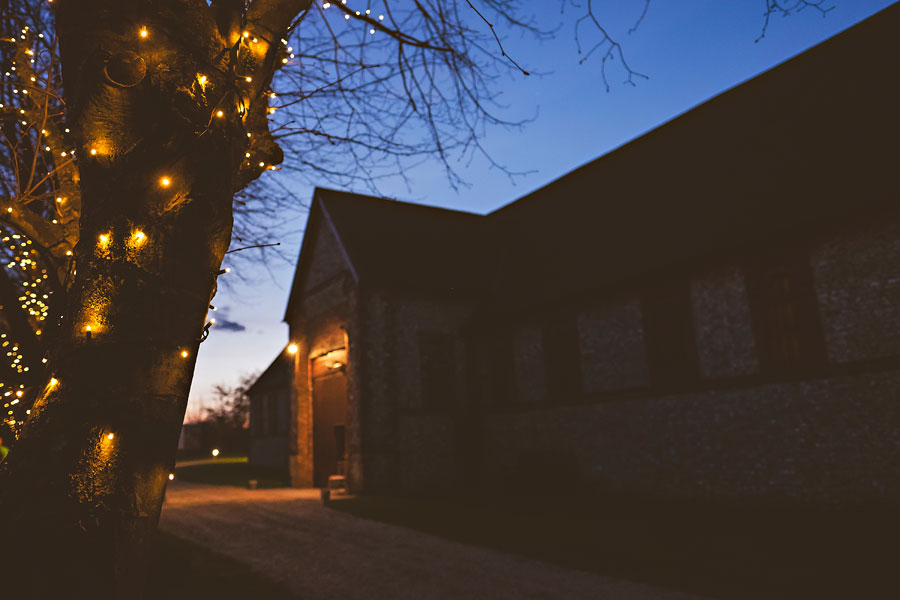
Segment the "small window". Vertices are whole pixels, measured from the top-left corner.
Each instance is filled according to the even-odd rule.
[[[771,372],[789,372],[811,368],[825,362],[825,345],[814,290],[811,270],[807,253],[795,250],[759,260],[749,269],[748,288],[752,309],[761,369]]]
[[[694,331],[690,293],[690,283],[687,277],[680,278],[672,277],[659,282],[645,294],[642,304],[644,330],[648,364],[652,386],[663,389],[684,388],[697,380],[699,376],[698,359]]]
[[[456,376],[456,366],[454,346],[454,340],[451,335],[438,332],[421,332],[419,336],[419,360],[421,392],[421,407],[426,410],[440,411],[452,409],[454,404]]]

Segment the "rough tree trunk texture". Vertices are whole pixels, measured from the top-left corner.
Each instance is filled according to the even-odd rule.
[[[2,503],[5,587],[13,586],[16,598],[139,598],[144,587],[146,543],[155,531],[176,447],[207,310],[231,235],[233,193],[282,157],[267,128],[265,93],[281,57],[280,38],[309,0],[254,1],[245,16],[241,0],[208,3],[198,0],[55,0],[69,124],[75,136],[81,173],[82,215],[65,310],[51,355],[52,373],[7,464]],[[241,39],[245,30],[252,31],[256,44]]]

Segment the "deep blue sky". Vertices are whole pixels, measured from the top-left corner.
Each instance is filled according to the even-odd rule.
[[[557,2],[535,1],[537,15],[546,24],[564,23],[553,41],[538,43],[529,38],[503,40],[508,51],[529,68],[547,74],[539,77],[512,77],[502,84],[503,100],[509,107],[506,115],[515,119],[538,115],[536,120],[517,132],[498,129],[487,132],[484,143],[498,161],[515,171],[530,173],[513,181],[481,159],[459,167],[471,187],[454,191],[437,165],[426,164],[408,173],[409,185],[396,181],[380,186],[384,196],[484,214],[556,179],[716,95],[821,42],[892,3],[895,0],[825,0],[835,7],[825,18],[811,9],[787,18],[774,17],[764,40],[754,43],[762,28],[765,0],[718,1],[708,0],[653,1],[641,28],[630,36],[626,33],[644,6],[641,0],[606,1],[605,22],[625,46],[626,57],[633,68],[650,76],[633,87],[622,85],[623,72],[610,68],[611,93],[606,93],[599,76],[599,59],[578,65],[571,15],[560,16]],[[286,215],[284,230],[273,232],[273,241],[280,241],[291,261],[271,265],[271,277],[264,270],[220,291],[215,303],[228,319],[247,328],[242,332],[215,330],[201,348],[188,411],[190,416],[211,399],[212,384],[235,382],[241,374],[263,370],[287,343],[287,327],[281,322],[307,213],[300,209],[293,215]],[[286,182],[302,199],[311,197],[311,188]],[[288,177],[280,172],[267,177]]]

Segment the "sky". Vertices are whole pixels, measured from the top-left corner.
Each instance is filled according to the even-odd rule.
[[[644,7],[643,0],[618,0],[599,12],[611,34],[621,42],[631,68],[648,76],[634,87],[624,84],[624,71],[609,68],[611,90],[607,93],[600,77],[600,60],[591,59],[580,65],[573,32],[573,13],[560,16],[559,3],[542,1],[534,12],[542,24],[561,26],[552,40],[539,42],[529,37],[513,36],[503,39],[505,49],[536,76],[512,76],[500,82],[501,100],[507,107],[504,117],[533,120],[519,130],[491,129],[482,140],[496,161],[522,175],[512,178],[482,158],[458,166],[468,186],[454,190],[438,164],[428,162],[406,173],[408,182],[389,181],[380,185],[381,194],[396,199],[485,214],[536,190],[709,99],[798,54],[892,4],[894,0],[825,0],[824,6],[834,6],[825,17],[810,8],[786,18],[774,16],[764,39],[755,43],[762,29],[765,0],[726,2],[707,0],[653,1],[637,32],[627,34]],[[282,321],[307,214],[300,206],[273,230],[271,242],[279,242],[286,259],[269,262],[266,268],[246,268],[221,284],[216,300],[218,324],[200,349],[188,407],[189,421],[214,402],[213,385],[234,385],[243,375],[262,372],[288,343],[287,326]],[[311,199],[313,188],[286,180],[280,181],[301,198]],[[267,177],[287,177],[275,171]]]

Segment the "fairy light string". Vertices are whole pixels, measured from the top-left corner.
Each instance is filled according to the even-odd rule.
[[[78,160],[103,158],[107,140],[95,139],[79,150],[74,145],[71,131],[66,127],[60,91],[61,80],[55,41],[27,26],[0,38],[0,134],[10,149],[10,173],[1,174],[16,184],[7,187],[20,191],[14,197],[0,198],[0,254],[5,278],[16,291],[0,307],[0,347],[6,360],[0,370],[0,397],[4,404],[3,420],[16,432],[22,425],[37,394],[46,387],[47,359],[43,350],[47,329],[60,323],[49,323],[55,295],[66,290],[74,273],[74,249],[77,242],[81,200],[79,188]],[[265,83],[270,77],[256,77],[268,65],[281,69],[298,59],[286,33],[284,38],[267,31],[257,31],[245,22],[235,44],[233,61],[225,72],[211,66],[195,74],[196,101],[208,108],[210,127],[222,122],[236,123],[245,130],[241,179],[250,180],[278,167],[281,157],[269,131],[269,122],[277,117],[279,94]],[[384,15],[375,15],[370,9],[354,10],[345,1],[314,3],[322,11],[338,6],[346,21],[359,21],[371,36],[384,29]],[[153,23],[137,23],[134,27],[134,51],[140,54],[160,39]],[[137,223],[126,245],[132,253],[151,241],[145,227]],[[111,252],[112,232],[99,234],[97,242],[99,249]],[[94,325],[84,324],[83,333],[95,342],[101,334]],[[203,326],[197,341],[204,342],[216,320],[210,318]],[[158,182],[163,191],[173,186],[172,175],[161,174]],[[184,359],[194,354],[187,348],[176,351]],[[26,344],[22,331],[35,341]],[[214,279],[229,271],[225,269],[213,274]],[[28,345],[39,349],[29,354]]]

